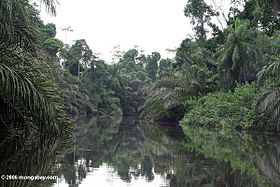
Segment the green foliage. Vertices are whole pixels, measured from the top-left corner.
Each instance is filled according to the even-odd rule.
[[[254,70],[254,66],[256,55],[256,51],[254,47],[254,33],[249,30],[247,21],[236,19],[234,26],[229,26],[229,33],[226,42],[218,52],[218,55],[221,62],[220,66],[224,69],[227,76],[231,79],[234,84],[235,81],[239,82],[244,82],[250,80],[254,80],[255,75],[257,70]]]
[[[61,49],[63,47],[63,43],[59,40],[55,38],[48,38],[44,41],[43,45],[45,49],[50,56],[54,56],[58,53],[59,49]]]
[[[263,124],[266,130],[279,129],[277,125],[265,125],[269,122],[276,124],[279,123],[279,70],[279,34],[278,30],[279,16],[275,11],[278,5],[276,2],[255,0],[245,1],[243,9],[242,1],[233,1],[230,10],[228,20],[222,12],[222,15],[228,23],[228,27],[221,31],[210,21],[215,16],[219,16],[217,12],[203,0],[199,1],[195,1],[189,0],[184,10],[185,16],[190,17],[195,31],[196,39],[188,38],[184,39],[180,46],[176,51],[175,61],[166,61],[162,60],[159,65],[158,78],[148,91],[149,92],[148,99],[142,107],[142,116],[155,119],[164,118],[162,119],[171,118],[175,121],[179,119],[180,113],[187,111],[185,118],[186,123],[193,125],[201,125],[221,127],[244,128],[256,128],[261,126],[253,125],[253,123]],[[242,88],[242,84],[249,82],[254,84],[257,80],[257,73],[259,85],[264,85],[259,88],[263,95],[259,101],[259,94],[246,84]],[[235,94],[242,92],[248,96],[252,92],[251,100],[243,102],[243,98]],[[212,27],[213,33],[212,37],[208,39],[207,34],[209,27]]]
[[[198,40],[200,40],[200,42],[204,42],[206,39],[206,33],[208,32],[206,29],[206,25],[208,25],[211,27],[216,28],[216,26],[212,23],[211,22],[211,17],[216,16],[219,14],[215,12],[214,12],[212,8],[203,0],[188,0],[188,4],[185,7],[185,8],[184,12],[186,17],[190,17],[191,19],[191,24],[195,25],[194,29]]]
[[[170,74],[172,70],[172,60],[170,59],[161,59],[159,63],[158,74],[160,79],[163,76]]]
[[[80,39],[82,40],[76,40],[74,45],[72,45],[68,50],[67,48],[63,50],[62,50],[61,54],[60,54],[65,61],[65,68],[69,70],[70,73],[74,76],[75,76],[79,77],[81,72],[83,72],[96,58],[93,54],[92,50],[89,47],[84,39]]]
[[[159,53],[157,52],[153,52],[152,55],[148,55],[148,57],[146,59],[145,64],[146,64],[145,68],[147,72],[149,78],[153,80],[151,81],[155,81],[157,77],[158,65],[158,61],[159,61],[161,57]]]
[[[123,56],[124,59],[128,59],[129,58],[134,61],[138,55],[138,51],[135,49],[131,49],[127,51]]]
[[[45,25],[40,29],[43,34],[45,34],[45,37],[48,38],[54,38],[56,35],[56,28],[55,24],[51,23],[49,23]]]
[[[4,98],[8,98],[12,101],[1,101],[6,105],[12,108],[17,103],[21,105],[25,108],[26,112],[30,111],[33,116],[38,122],[47,124],[52,125],[54,120],[54,113],[53,109],[46,100],[42,94],[35,88],[33,83],[29,79],[27,74],[22,73],[21,77],[16,71],[10,68],[4,64],[0,64],[0,71],[1,77],[0,81],[1,85],[1,91],[2,89],[1,95],[2,99]],[[3,120],[4,116],[1,115],[1,119]],[[11,116],[14,115],[19,115],[17,114],[10,114]],[[3,111],[6,108],[4,107]]]
[[[254,84],[244,84],[246,85],[241,85],[235,88],[234,92],[223,92],[211,93],[203,97],[196,99],[191,100],[186,103],[189,105],[190,111],[187,111],[184,117],[181,122],[180,122],[182,126],[188,125],[194,125],[211,127],[224,128],[249,128],[253,126],[253,121],[256,116],[255,106],[257,97],[256,88]]]
[[[82,74],[82,81],[85,87],[88,91],[91,98],[95,101],[97,108],[98,112],[110,114],[115,112],[119,112],[125,115],[136,115],[139,113],[138,109],[143,103],[145,99],[145,94],[144,87],[146,83],[150,81],[145,70],[143,66],[137,63],[139,58],[137,49],[130,49],[120,58],[118,62],[110,65],[101,60],[93,60],[88,68],[85,68],[85,70]]]
[[[258,82],[260,86],[264,87],[263,94],[258,103],[257,108],[259,110],[264,112],[266,117],[269,120],[264,120],[274,126],[270,128],[276,127],[277,131],[280,129],[279,125],[280,109],[280,79],[279,75],[280,69],[280,58],[279,54],[280,48],[280,38],[279,31],[272,39],[270,45],[270,51],[271,49],[270,56],[266,59],[270,62],[265,66],[262,69],[258,74]]]
[[[36,29],[34,27],[31,22],[30,17],[27,12],[30,11],[30,6],[27,1],[9,0],[5,1],[2,1],[0,5],[1,14],[0,19],[0,39],[1,43],[3,42],[7,45],[12,44],[16,44],[26,48],[35,48],[35,44],[37,40],[38,41]]]
[[[136,63],[137,56],[138,54],[137,50],[133,49],[126,52],[121,60],[116,64],[110,67],[113,68],[118,69],[116,77],[119,83],[119,88],[113,88],[113,90],[116,94],[116,95],[120,100],[121,107],[124,115],[136,115],[139,113],[138,108],[142,105],[145,100],[145,93],[144,88],[145,84],[149,81],[148,74],[145,70],[141,65]],[[114,85],[114,79],[113,73],[111,73],[112,77],[110,83]],[[128,55],[129,53],[133,53],[132,57]]]
[[[42,22],[39,17],[38,11],[25,0],[5,0],[0,3],[0,81],[0,129],[1,168],[6,168],[1,172],[6,173],[18,173],[24,175],[44,175],[50,168],[54,162],[57,155],[60,154],[59,150],[64,150],[72,137],[73,127],[69,115],[66,110],[62,96],[59,89],[58,84],[53,75],[53,67],[48,61],[48,54],[44,52],[44,47],[41,42],[45,39],[40,37],[44,35],[41,31]],[[30,186],[30,181],[1,181],[0,186]],[[42,0],[46,8],[54,13],[54,1]],[[59,141],[61,139],[65,139],[65,142]]]
[[[197,46],[189,40],[185,40],[182,44],[177,53],[177,63],[168,61],[168,66],[161,66],[161,72],[168,71],[168,73],[158,79],[155,83],[152,90],[150,91],[148,99],[143,106],[143,110],[142,116],[149,116],[156,119],[166,116],[171,116],[175,113],[176,118],[179,118],[186,108],[185,103],[186,100],[192,97],[204,95],[211,91],[217,89],[216,83],[211,76],[212,72],[208,70],[207,66],[204,62],[203,54],[198,51],[194,52],[195,49],[188,46],[193,44],[197,48]],[[189,59],[181,60],[188,56]],[[174,64],[173,68],[169,65]],[[189,57],[188,54],[192,54]]]
[[[261,29],[263,29],[265,33],[271,36],[275,33],[275,31],[279,30],[280,25],[279,16],[279,2],[278,2],[275,0],[274,0],[273,4],[272,1],[264,0],[257,0],[257,2],[256,7],[254,12],[255,18],[260,24],[261,25]],[[277,8],[277,3],[278,5],[278,10],[276,10]],[[274,11],[272,11],[274,6]]]
[[[72,119],[76,120],[81,115],[92,113],[96,112],[96,106],[93,100],[88,96],[88,92],[82,82],[76,77],[71,75],[69,71],[61,66],[61,61],[67,59],[62,59],[64,54],[67,53],[67,48],[63,46],[63,42],[53,37],[56,32],[55,24],[48,24],[46,25],[40,25],[40,30],[42,30],[42,36],[41,40],[45,51],[47,54],[47,60],[49,65],[52,70],[52,75],[57,83],[62,97],[68,113],[70,114]]]
[[[35,9],[25,1],[6,1],[0,4],[7,15],[3,16],[1,23],[7,25],[10,33],[6,33],[5,27],[1,27],[0,64],[0,88],[1,92],[0,96],[1,106],[0,121],[3,126],[3,136],[7,138],[17,132],[18,125],[22,126],[21,128],[25,129],[27,134],[29,128],[34,128],[42,132],[52,132],[55,134],[68,134],[71,130],[71,126],[56,82],[52,76],[50,69],[50,65],[45,61],[44,57],[43,46],[39,43],[40,39],[39,36],[43,33],[38,33],[41,22]],[[46,6],[50,9],[53,4],[49,2]],[[14,21],[11,21],[9,16],[14,16]],[[8,34],[12,34],[6,38],[1,38]],[[17,13],[13,11],[18,11]]]

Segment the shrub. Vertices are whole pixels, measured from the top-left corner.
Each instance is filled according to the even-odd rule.
[[[181,125],[194,125],[214,127],[223,128],[248,128],[252,126],[253,120],[256,116],[255,108],[257,95],[256,90],[255,84],[246,84],[242,85],[238,85],[233,92],[221,92],[211,93],[205,96],[198,98],[190,100],[187,103],[191,109],[186,113],[184,117],[181,121]]]

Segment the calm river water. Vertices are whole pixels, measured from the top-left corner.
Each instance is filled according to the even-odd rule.
[[[69,146],[67,154],[61,154],[55,160],[55,165],[46,174],[58,176],[58,180],[48,181],[43,183],[33,182],[14,185],[15,186],[58,187],[182,187],[211,186],[224,187],[228,186],[237,187],[280,186],[280,141],[279,137],[267,136],[256,134],[240,133],[227,130],[217,131],[201,128],[187,128],[184,135],[181,128],[177,126],[164,124],[164,126],[154,125],[148,125],[144,122],[133,118],[117,119],[105,118],[93,118],[87,117],[79,121],[75,130],[75,135],[74,144]],[[46,153],[38,164],[43,164],[52,158],[52,154]],[[34,154],[26,156],[28,162],[28,156],[33,159],[40,155]],[[43,168],[39,167],[33,167],[34,173],[39,173],[38,170]],[[47,143],[56,146],[56,141]],[[21,163],[17,163],[18,165],[13,166],[21,167]],[[12,186],[5,182],[5,186]],[[49,148],[48,153],[54,149]],[[29,165],[24,165],[24,167],[32,167]]]
[[[152,187],[221,186],[242,186],[246,187],[250,186],[254,187],[259,186],[280,186],[280,143],[279,138],[254,134],[239,133],[230,131],[213,131],[201,128],[191,128],[187,129],[187,135],[184,137],[180,128],[171,125],[163,127],[155,125],[148,125],[142,121],[137,120],[133,118],[128,118],[121,120],[88,118],[79,123],[76,134],[76,142],[74,147],[75,153],[71,152],[64,158],[63,163],[59,165],[60,177],[54,187],[88,187],[92,186],[103,187]]]

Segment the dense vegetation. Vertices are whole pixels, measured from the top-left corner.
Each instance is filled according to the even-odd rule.
[[[18,121],[26,121],[26,125],[35,125],[40,123],[40,126],[48,125],[55,128],[61,124],[69,123],[68,118],[76,119],[79,115],[92,113],[95,114],[108,114],[117,113],[125,115],[135,115],[139,114],[138,108],[142,105],[145,100],[145,95],[144,87],[149,83],[155,81],[157,74],[158,62],[160,58],[160,53],[154,52],[150,55],[139,54],[135,48],[122,53],[118,62],[113,64],[106,63],[95,55],[89,47],[84,39],[76,40],[72,47],[55,38],[56,33],[56,29],[55,25],[51,23],[44,25],[39,16],[36,3],[32,5],[25,1],[11,1],[1,2],[1,12],[3,12],[3,17],[1,17],[1,87],[1,124],[14,124]],[[55,14],[55,5],[53,1],[44,1],[47,9],[51,14]]]
[[[104,114],[141,115],[156,120],[167,119],[178,121],[185,117],[181,124],[190,125],[197,124],[215,126],[219,124],[226,124],[235,127],[249,127],[259,124],[265,126],[270,130],[279,130],[280,103],[279,98],[279,67],[280,35],[279,8],[277,2],[254,0],[245,1],[242,9],[238,9],[235,2],[226,18],[227,28],[221,29],[212,20],[222,14],[202,0],[198,1],[189,0],[185,8],[185,15],[191,18],[195,33],[194,38],[186,38],[177,50],[175,59],[161,59],[159,52],[154,52],[150,55],[140,54],[137,49],[132,49],[122,53],[117,63],[107,63],[97,57],[89,47],[84,39],[76,40],[72,47],[55,38],[56,29],[54,24],[43,24],[36,9],[36,5],[31,5],[26,1],[6,1],[0,4],[3,15],[1,19],[1,62],[0,66],[1,78],[1,123],[3,127],[10,123],[9,128],[1,128],[1,134],[8,134],[14,129],[19,128],[17,122],[22,122],[26,128],[34,126],[52,131],[59,131],[63,128],[70,128],[69,116],[74,119],[83,114]],[[50,13],[55,14],[55,4],[45,0],[46,6]],[[227,118],[234,118],[234,121],[223,119],[225,114]]]
[[[35,4],[31,5],[28,1],[18,1],[10,0],[1,3],[1,20],[0,71],[1,91],[0,95],[1,109],[0,117],[1,121],[1,142],[20,128],[28,132],[28,128],[37,128],[43,131],[56,132],[71,132],[71,125],[70,118],[76,120],[79,116],[88,114],[103,115],[101,114],[132,116],[142,115],[148,119],[178,121],[184,118],[181,125],[223,126],[235,128],[249,128],[260,127],[269,130],[279,130],[280,102],[279,84],[280,34],[279,3],[275,1],[248,0],[243,2],[243,6],[237,6],[240,2],[233,2],[228,17],[203,1],[188,1],[184,11],[186,17],[190,17],[195,34],[193,38],[185,38],[176,52],[175,59],[161,59],[161,55],[157,51],[149,55],[141,54],[136,48],[116,54],[120,57],[115,63],[106,62],[98,58],[83,39],[77,40],[70,46],[55,38],[56,28],[54,24],[44,24],[40,18]],[[55,5],[53,1],[43,1],[50,14],[55,14]],[[218,16],[222,14],[226,22],[224,25]],[[214,18],[218,19],[221,26],[215,25]]]
[[[149,122],[175,122],[181,125],[189,143],[183,142],[183,150],[193,151],[215,160],[224,162],[218,167],[223,167],[224,163],[230,164],[233,169],[249,174],[252,178],[251,185],[265,183],[256,168],[273,171],[266,174],[275,180],[274,157],[262,158],[263,153],[259,153],[255,158],[237,154],[243,151],[260,152],[266,147],[255,146],[248,135],[238,135],[230,129],[240,130],[263,131],[280,133],[280,5],[278,0],[248,0],[232,1],[228,15],[202,0],[187,0],[183,14],[190,19],[193,26],[194,35],[184,39],[176,50],[175,59],[163,59],[157,51],[150,54],[141,53],[137,48],[117,53],[114,62],[106,62],[98,57],[88,45],[85,39],[76,40],[73,45],[66,44],[56,38],[56,27],[53,23],[44,24],[40,18],[37,5],[28,0],[6,0],[0,2],[0,149],[0,168],[5,168],[2,172],[11,174],[17,172],[32,175],[44,174],[51,168],[58,154],[69,146],[73,140],[74,124],[81,116],[92,115],[102,119],[100,116],[126,116],[141,117]],[[180,163],[189,161],[194,158],[176,158],[168,151],[181,151],[172,146],[172,142],[156,129],[139,130],[139,124],[124,122],[136,131],[132,134],[125,130],[119,132],[119,124],[101,122],[92,129],[87,129],[89,138],[100,141],[95,145],[102,157],[108,157],[106,150],[110,149],[120,159],[107,161],[116,167],[122,179],[129,181],[131,177],[128,172],[130,164],[136,167],[139,162],[146,169],[136,172],[149,180],[153,180],[152,169],[152,160],[167,159],[163,156],[158,158],[159,153],[172,158],[179,173],[182,169]],[[216,176],[224,176],[218,168],[215,174],[186,182],[184,177],[192,174],[185,171],[181,176],[168,176],[174,179],[174,186],[184,184],[201,184],[204,178],[210,179],[211,184],[220,184]],[[52,0],[41,0],[49,13],[55,15],[56,3]],[[76,124],[76,134],[83,144],[87,145],[91,142],[83,142],[82,126]],[[137,150],[131,155],[124,155],[122,151],[139,146],[144,150]],[[28,181],[15,181],[9,186],[28,186]],[[211,166],[199,163],[198,168],[188,167],[202,174],[201,168]],[[213,128],[213,132],[198,128],[192,129],[190,126]],[[210,138],[206,141],[200,141],[200,137]],[[104,147],[104,142],[111,143],[109,147]],[[240,184],[247,183],[241,176]],[[151,144],[144,142],[142,138],[147,138]],[[255,166],[252,160],[257,163],[260,159],[259,165]],[[48,162],[43,161],[45,157],[49,157]],[[3,185],[8,187],[8,182],[4,181]],[[213,147],[223,147],[216,151]],[[65,175],[66,181],[72,177]],[[225,138],[226,142],[216,141]],[[231,170],[223,172],[232,174]],[[116,141],[123,144],[115,145]],[[232,151],[232,145],[237,145]],[[16,162],[19,167],[14,167]],[[271,164],[265,165],[266,161]]]
[[[54,37],[55,33],[51,33],[49,29],[45,27],[39,17],[38,11],[25,0],[9,0],[0,2],[0,99],[0,139],[1,143],[0,164],[2,174],[19,173],[29,175],[42,175],[52,167],[57,155],[69,145],[69,141],[72,136],[73,130],[73,126],[69,116],[66,111],[62,94],[54,73],[54,65],[50,63],[51,56],[47,56],[51,51],[55,53],[56,48],[51,50],[44,45],[49,37]],[[1,180],[1,186],[30,186],[31,181],[22,181],[18,180],[12,182]],[[46,7],[51,13],[55,14],[53,1],[43,1]],[[65,143],[59,142],[59,139],[64,139]]]
[[[177,121],[183,119],[180,124],[184,126],[187,125],[194,125],[223,128],[252,129],[260,128],[270,131],[279,131],[280,108],[279,101],[279,85],[280,35],[279,8],[277,2],[252,0],[244,1],[244,5],[242,9],[237,9],[239,2],[233,2],[227,18],[223,15],[226,20],[227,27],[222,30],[212,20],[223,12],[215,11],[213,7],[206,4],[203,0],[197,1],[189,0],[185,8],[185,15],[191,19],[194,26],[195,38],[186,38],[177,50],[175,59],[164,76],[159,76],[152,89],[144,106],[144,111],[143,115],[151,117],[156,120],[168,119]]]

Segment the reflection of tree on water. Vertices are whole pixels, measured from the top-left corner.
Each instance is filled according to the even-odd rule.
[[[29,176],[36,176],[57,175],[52,170],[53,165],[58,156],[62,154],[65,149],[71,144],[70,141],[71,141],[70,137],[62,136],[56,136],[51,132],[42,134],[37,129],[29,132],[31,134],[18,134],[18,136],[11,137],[9,143],[13,142],[7,146],[4,141],[1,144],[0,169],[1,167],[0,175],[6,175]],[[0,186],[7,187],[22,187],[35,186],[37,187],[46,185],[50,185],[53,181],[45,181],[44,183],[40,183],[43,181],[21,180],[0,180]]]
[[[123,181],[129,182],[134,178],[144,177],[148,181],[153,181],[156,174],[160,175],[166,179],[169,187],[196,186],[271,186],[279,186],[279,142],[274,139],[270,140],[265,137],[234,133],[230,132],[213,132],[207,129],[184,129],[187,136],[183,143],[166,135],[171,134],[176,137],[177,131],[180,138],[182,138],[180,129],[171,129],[161,128],[155,125],[148,126],[141,122],[132,118],[128,118],[121,121],[97,119],[95,123],[88,126],[86,130],[81,130],[77,132],[77,156],[76,160],[84,159],[83,165],[73,165],[72,153],[68,155],[66,160],[72,168],[64,168],[63,173],[67,182],[73,186],[79,184],[86,176],[87,172],[92,172],[91,168],[98,168],[104,163],[113,168],[114,170]]]
[[[264,155],[261,159],[259,159],[256,163],[257,166],[268,179],[270,181],[275,185],[278,186],[280,186],[280,142],[279,138],[277,139],[279,140],[272,144],[270,142],[274,140],[274,138],[271,140],[269,140],[269,137],[265,137],[261,136],[262,137],[257,136],[253,138],[257,139],[260,142],[262,142],[261,147],[260,147],[265,154]]]
[[[269,173],[273,173],[274,175],[278,175],[278,180],[280,176],[279,173],[280,169],[279,164],[279,152],[274,151],[279,149],[279,139],[267,136],[256,134],[251,134],[242,133],[242,134],[232,131],[217,131],[200,128],[185,128],[184,131],[188,138],[188,143],[184,143],[185,147],[192,152],[198,153],[198,154],[211,159],[215,170],[212,170],[211,174],[213,183],[217,186],[253,186],[251,187],[260,186],[280,186],[279,181],[269,177]],[[260,168],[260,163],[268,167],[272,157],[275,162],[268,172]]]
[[[141,174],[142,176],[146,176],[146,180],[148,181],[152,181],[154,178],[153,170],[153,166],[152,159],[147,155],[145,155],[144,158],[141,163]]]
[[[103,118],[104,119],[97,119],[96,123],[86,124],[88,125],[83,124],[79,125],[76,138],[77,144],[76,160],[86,159],[84,166],[87,168],[93,167],[98,168],[103,162],[113,167],[122,180],[130,182],[132,178],[132,176],[136,178],[140,176],[144,177],[149,181],[153,180],[153,164],[150,158],[142,153],[141,146],[141,142],[143,142],[145,138],[141,128],[139,127],[139,123],[132,118],[124,119],[122,122]],[[76,166],[73,162],[73,153],[66,155],[62,168],[64,177],[68,184],[71,185],[80,183],[85,176],[86,176],[87,170],[80,165]],[[79,170],[83,176],[77,180]],[[86,125],[86,130],[81,127]],[[90,151],[83,151],[85,150],[92,150]],[[88,120],[92,122],[94,120]]]
[[[144,136],[142,131],[137,121],[132,118],[127,118],[122,121],[118,126],[118,131],[114,134],[110,134],[111,136],[103,139],[109,140],[107,142],[103,142],[96,146],[95,153],[93,152],[91,159],[95,162],[101,159],[103,160],[98,162],[105,162],[113,167],[116,171],[120,177],[122,179],[130,183],[132,176],[137,177],[140,175],[145,177],[138,166],[142,161],[144,157],[141,148],[141,144],[144,140]],[[110,132],[110,130],[106,130],[105,132]],[[151,178],[151,176],[147,176],[147,178]],[[133,171],[130,169],[133,168]]]

